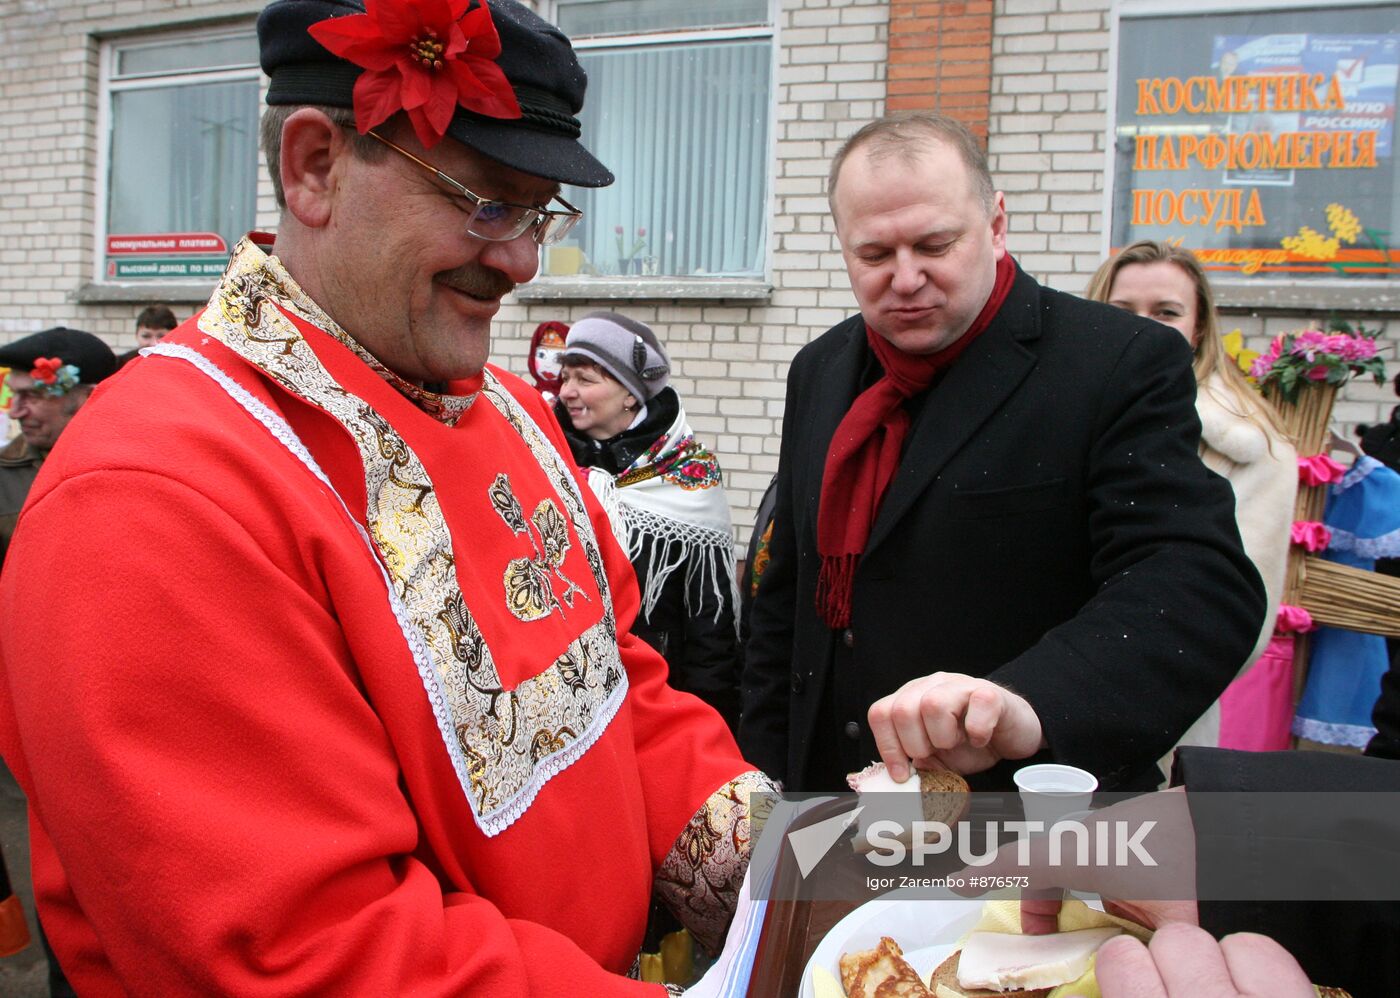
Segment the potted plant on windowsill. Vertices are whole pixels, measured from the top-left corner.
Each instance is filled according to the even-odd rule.
[[[647,246],[646,236],[648,230],[644,227],[639,227],[636,231],[636,237],[629,249],[624,246],[625,229],[620,224],[614,227],[618,256],[618,271],[619,275],[639,274],[643,273],[644,257],[639,256]]]

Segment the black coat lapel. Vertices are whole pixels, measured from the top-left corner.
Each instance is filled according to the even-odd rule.
[[[990,327],[984,331],[932,389],[906,443],[900,466],[877,515],[866,549],[874,551],[918,500],[949,460],[962,448],[984,422],[997,412],[1033,368],[1037,357],[1027,345],[1039,336],[1038,284],[1018,269],[1014,285]]]

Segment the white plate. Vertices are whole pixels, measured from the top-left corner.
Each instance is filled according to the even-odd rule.
[[[888,936],[898,943],[906,960],[924,980],[953,950],[954,944],[978,922],[983,906],[981,899],[900,899],[889,897],[869,901],[853,911],[834,926],[817,947],[803,972],[798,998],[814,998],[812,972],[813,966],[822,966],[840,982],[839,959],[843,953],[875,948],[882,936]]]
[[[956,943],[978,923],[986,899],[900,898],[904,891],[898,891],[863,904],[837,923],[822,940],[804,969],[798,998],[815,998],[812,977],[813,966],[822,966],[840,983],[839,957],[844,953],[875,948],[882,936],[888,936],[899,944],[905,959],[926,982],[930,973],[951,954]],[[1067,896],[1080,898],[1092,908],[1102,911],[1102,903],[1097,895],[1070,892]]]

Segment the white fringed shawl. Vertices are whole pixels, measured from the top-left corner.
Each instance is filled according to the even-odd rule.
[[[671,428],[616,478],[598,467],[588,469],[588,481],[604,507],[621,546],[635,565],[642,592],[642,614],[651,615],[670,576],[680,567],[686,568],[686,612],[694,612],[689,604],[691,586],[697,575],[715,596],[716,620],[727,599],[733,608],[738,602],[733,535],[730,513],[716,456],[696,441],[681,406]],[[645,548],[646,562],[637,564]]]

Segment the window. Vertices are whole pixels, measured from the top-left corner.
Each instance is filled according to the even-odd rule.
[[[716,0],[702,5],[689,0],[557,0],[556,22],[571,37],[590,82],[582,116],[584,143],[617,176],[616,184],[601,190],[567,192],[586,213],[568,243],[546,252],[543,271],[547,275],[710,277],[758,277],[765,271],[767,226],[772,37],[768,0]]]
[[[107,43],[103,52],[104,116],[102,201],[99,212],[100,280],[121,281],[205,279],[220,276],[231,246],[254,222],[258,168],[259,76],[257,42],[251,28]]]
[[[1400,161],[1395,148],[1395,113],[1400,62],[1400,4],[1362,3],[1306,7],[1281,0],[1272,6],[1216,3],[1188,13],[1157,2],[1123,6],[1118,33],[1111,242],[1117,248],[1141,238],[1178,240],[1196,252],[1210,269],[1245,281],[1266,278],[1395,281],[1400,275]]]

